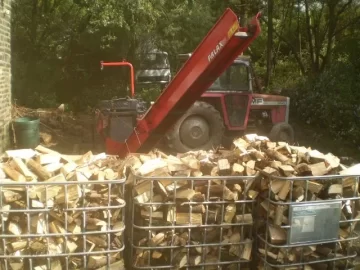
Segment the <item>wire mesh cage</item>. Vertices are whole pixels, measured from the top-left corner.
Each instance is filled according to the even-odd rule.
[[[251,177],[238,177],[234,176],[226,177],[144,177],[134,176],[133,193],[131,207],[132,230],[130,235],[132,268],[137,269],[249,269],[252,261],[253,235],[253,212],[255,204],[256,191],[249,189],[255,178]]]
[[[360,209],[358,192],[359,176],[348,176],[335,175],[331,176],[283,177],[269,176],[264,178],[267,188],[259,195],[258,206],[259,222],[257,226],[257,253],[261,259],[262,269],[275,269],[279,268],[294,269],[349,269],[353,267],[352,260],[357,255],[353,247],[353,242],[358,239],[358,235],[354,231],[356,224],[360,219]]]
[[[0,210],[1,216],[0,257],[1,269],[33,269],[37,270],[44,269],[60,270],[71,269],[109,269],[110,265],[118,265],[117,269],[123,269],[123,261],[122,254],[124,247],[123,232],[125,228],[124,217],[125,212],[124,187],[125,179],[109,181],[88,181],[79,183],[74,181],[62,182],[35,182],[17,183],[5,181],[0,184]]]

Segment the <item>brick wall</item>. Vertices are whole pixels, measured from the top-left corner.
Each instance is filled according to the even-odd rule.
[[[11,117],[11,65],[10,44],[11,40],[10,31],[11,0],[0,0],[0,154],[9,147],[10,143],[9,128]]]

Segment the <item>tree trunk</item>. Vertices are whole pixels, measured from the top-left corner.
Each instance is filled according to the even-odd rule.
[[[245,26],[247,22],[247,13],[246,4],[246,0],[240,0],[240,7],[239,12],[240,20],[240,24],[241,26]]]
[[[273,0],[268,0],[268,30],[267,49],[267,69],[265,82],[265,86],[268,87],[270,83],[273,63],[272,55],[273,51]]]

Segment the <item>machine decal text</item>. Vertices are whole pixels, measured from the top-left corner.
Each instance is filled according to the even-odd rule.
[[[255,105],[260,105],[264,103],[264,102],[263,98],[253,98],[252,100],[252,104]]]
[[[224,48],[224,41],[220,41],[216,46],[214,50],[208,55],[208,60],[210,63],[213,59],[222,48],[223,46]]]

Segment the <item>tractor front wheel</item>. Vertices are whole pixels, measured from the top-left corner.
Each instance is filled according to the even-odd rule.
[[[223,120],[220,113],[211,105],[205,102],[198,101],[181,117],[170,131],[166,135],[167,143],[168,147],[177,152],[184,152],[202,149],[203,150],[208,150],[221,144],[222,138],[224,134],[224,127]]]
[[[287,123],[283,122],[285,123],[278,123],[273,126],[271,130],[269,135],[269,139],[275,142],[279,142],[279,141],[283,142],[292,143],[294,142],[294,131],[292,127],[292,126]]]

